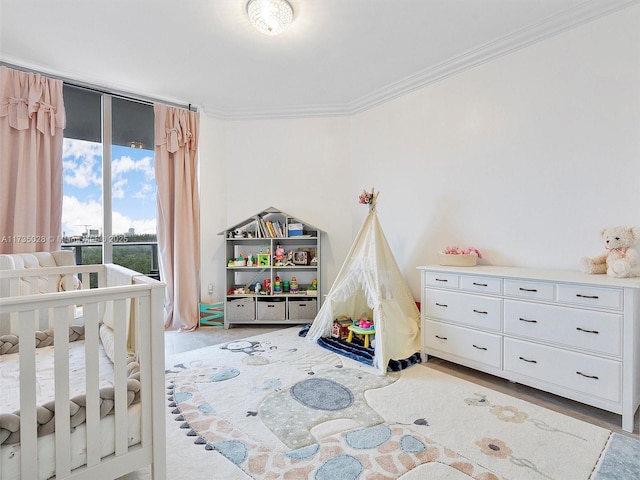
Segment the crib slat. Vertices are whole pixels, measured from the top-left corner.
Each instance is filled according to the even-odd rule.
[[[147,325],[144,331],[150,334],[151,353],[150,364],[152,366],[150,382],[145,384],[147,395],[151,394],[151,398],[147,398],[147,407],[152,409],[153,424],[153,462],[151,466],[152,478],[156,480],[163,480],[167,478],[166,455],[166,434],[164,394],[165,378],[164,369],[165,357],[163,316],[164,294],[164,288],[155,288],[151,290],[150,307],[150,315],[144,319]]]
[[[100,463],[101,455],[101,444],[95,440],[101,438],[100,419],[99,375],[99,356],[98,307],[96,303],[91,303],[83,305],[83,312],[85,327],[85,350],[86,372],[86,418],[87,466],[93,466]]]
[[[127,311],[126,300],[118,300],[114,302],[113,310],[114,322],[114,377],[115,399],[115,452],[116,456],[127,454],[128,446],[127,390],[127,350],[126,346],[127,338]]]
[[[54,333],[55,401],[55,434],[56,476],[61,479],[70,474],[71,468],[70,451],[71,453],[70,426],[69,355],[69,334],[68,323],[69,307],[58,307],[53,309]]]
[[[136,319],[137,323],[135,344],[137,349],[140,367],[141,395],[142,410],[141,411],[141,442],[144,447],[151,446],[153,441],[152,433],[152,403],[148,401],[152,398],[152,392],[146,392],[147,387],[151,385],[151,342],[147,339],[142,339],[140,333],[150,331],[149,318],[150,314],[149,297],[137,298],[136,309]]]
[[[38,456],[37,443],[36,387],[35,331],[35,311],[19,312],[19,325],[20,347],[19,357],[20,373],[20,432],[21,454],[21,477],[26,479],[37,478],[38,470],[38,463],[32,460]]]

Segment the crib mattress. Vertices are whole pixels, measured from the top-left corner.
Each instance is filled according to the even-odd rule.
[[[20,409],[19,386],[19,354],[0,355],[0,413],[13,413]],[[37,404],[41,405],[54,399],[55,387],[54,346],[36,348],[36,365],[37,375],[36,386]],[[70,398],[85,393],[85,358],[84,339],[69,343],[69,370]],[[21,451],[20,443],[4,444],[0,447],[0,480],[19,480]],[[38,438],[38,451],[39,473],[38,480],[48,479],[55,475],[55,435],[45,435]],[[86,463],[86,425],[82,424],[73,429],[71,436],[71,467],[76,468]],[[101,457],[114,453],[115,428],[113,415],[108,415],[101,419]],[[140,403],[134,403],[128,407],[128,446],[134,445],[140,442],[141,408]],[[113,386],[113,365],[100,343],[99,356],[100,388]]]
[[[13,413],[20,408],[19,387],[19,354],[0,355],[0,413]],[[37,373],[36,386],[36,404],[40,405],[53,400],[55,391],[54,349],[53,345],[36,349],[36,369]],[[70,398],[85,392],[85,357],[84,340],[69,343],[69,366]],[[113,365],[101,346],[99,353],[100,388],[113,386]]]
[[[38,438],[38,480],[48,480],[55,476],[55,435],[46,435]],[[20,444],[10,444],[0,446],[0,480],[22,480],[20,474],[21,453]],[[71,438],[70,464],[72,469],[78,468],[86,463],[86,432],[85,423],[74,429]],[[103,458],[114,453],[115,424],[113,415],[109,415],[101,419],[101,457]],[[141,442],[141,404],[137,403],[131,405],[128,409],[128,445],[132,446]],[[33,456],[33,451],[28,453]]]

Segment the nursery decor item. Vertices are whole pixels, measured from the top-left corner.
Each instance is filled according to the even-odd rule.
[[[358,197],[360,204],[368,205],[370,210],[371,211],[375,210],[375,206],[379,193],[380,192],[376,192],[372,186],[371,192],[367,192],[364,188],[362,193]]]
[[[300,337],[296,327],[170,356],[167,360],[169,390],[167,430],[171,443],[168,466],[169,478],[205,478],[215,472],[217,478],[249,478],[257,480],[280,478],[329,480],[350,478],[395,480],[425,478],[481,480],[498,479],[540,479],[605,480],[597,476],[599,463],[610,457],[609,446],[614,435],[608,430],[544,408],[423,365],[415,365],[382,377],[370,366],[333,353]],[[636,465],[634,458],[619,457],[618,469]],[[637,444],[636,438],[624,437]]]
[[[604,228],[601,233],[607,252],[599,256],[591,258],[586,256],[581,258],[581,268],[584,273],[591,274],[606,274],[612,277],[622,278],[629,277],[636,277],[640,276],[640,256],[637,250],[633,246],[640,237],[640,229],[633,227],[618,226],[614,227]]]
[[[359,196],[359,203],[369,205],[369,211],[333,284],[307,335],[308,340],[314,342],[323,337],[331,337],[333,320],[343,315],[352,318],[360,318],[363,312],[372,310],[371,319],[375,325],[376,339],[374,365],[382,376],[386,374],[388,361],[408,358],[420,350],[420,315],[413,297],[398,266],[379,222],[375,207],[378,192],[364,193]]]
[[[448,246],[439,253],[439,264],[445,266],[474,266],[477,264],[477,260],[483,258],[482,253],[474,247],[469,247],[465,249],[461,249],[456,246]]]

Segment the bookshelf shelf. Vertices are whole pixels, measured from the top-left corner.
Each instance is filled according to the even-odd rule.
[[[320,291],[321,230],[272,206],[218,233],[224,236],[226,256],[226,284],[224,329],[234,324],[304,324],[312,322],[319,308],[322,298]],[[297,280],[298,293],[290,292]],[[260,283],[258,294],[255,286]]]

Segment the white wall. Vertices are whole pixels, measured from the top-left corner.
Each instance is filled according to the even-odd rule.
[[[555,37],[420,90],[358,116],[354,121],[354,170],[367,170],[367,184],[374,184],[381,190],[379,213],[385,232],[414,294],[419,299],[419,278],[414,266],[437,261],[437,251],[446,245],[475,246],[483,251],[489,264],[578,269],[580,256],[602,254],[599,234],[601,227],[620,224],[640,226],[640,29],[640,8],[636,7]]]
[[[330,118],[257,121],[208,122],[213,140],[208,150],[201,144],[201,162],[208,165],[202,167],[201,185],[202,223],[207,225],[202,233],[202,264],[201,269],[202,299],[210,300],[206,290],[209,283],[214,285],[213,301],[221,301],[224,295],[224,266],[226,262],[223,237],[217,234],[227,228],[269,207],[278,208],[327,232],[322,241],[322,288],[326,288],[327,276],[333,281],[351,241],[350,197],[354,196],[350,188],[351,171],[350,136],[350,119],[345,117]],[[201,137],[207,136],[203,128]]]
[[[327,231],[323,261],[323,289],[329,288],[367,211],[356,200],[363,187],[380,190],[378,213],[389,243],[416,299],[420,297],[417,265],[436,262],[438,250],[449,244],[479,247],[490,264],[577,269],[580,256],[602,254],[599,232],[602,227],[619,224],[640,226],[640,93],[640,6],[636,6],[567,32],[406,95],[350,118],[211,122],[211,136],[217,137],[213,162],[226,171],[225,188],[219,175],[203,168],[203,179],[212,174],[212,188],[227,189],[226,205],[215,206],[218,223],[226,211],[226,223],[215,226],[216,232],[272,204]],[[203,232],[203,286],[213,277],[220,288],[225,258],[205,257],[206,250],[220,251],[222,239]],[[203,203],[214,193],[203,190]]]

